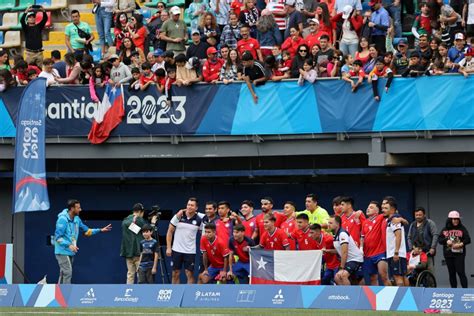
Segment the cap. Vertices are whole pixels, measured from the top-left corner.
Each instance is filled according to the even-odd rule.
[[[421,54],[420,51],[416,50],[412,50],[409,55],[409,58],[415,58],[413,57],[421,58]]]
[[[211,54],[215,54],[217,53],[217,49],[214,47],[209,47],[206,51],[206,53],[207,55]]]
[[[453,39],[458,40],[464,40],[465,38],[464,34],[462,33],[456,33],[455,36],[455,38]]]
[[[398,41],[398,45],[401,46],[408,46],[408,43],[406,39],[402,38]]]
[[[376,4],[381,2],[381,0],[372,0],[369,2],[369,6],[371,6],[371,7],[375,5]]]
[[[472,48],[468,48],[466,52],[465,51],[465,56],[473,56],[474,58],[474,49]]]
[[[315,23],[319,25],[320,24],[318,19],[314,18],[311,19],[310,20],[309,18],[308,23]]]
[[[295,0],[285,0],[285,5],[294,6],[296,2]]]
[[[37,14],[35,12],[31,11],[27,13],[26,16],[27,18],[31,16],[35,16]]]
[[[164,52],[163,57],[173,58],[174,56],[174,52],[170,50],[168,50]]]
[[[163,56],[164,54],[163,50],[159,48],[157,49],[153,52],[153,56],[158,57]]]
[[[188,69],[192,69],[198,66],[200,62],[198,57],[190,57],[188,61],[185,66]]]
[[[108,59],[110,61],[115,60],[113,59],[117,59],[120,57],[116,54],[111,54]]]
[[[197,34],[200,35],[200,33],[198,29],[194,29],[193,31],[192,29],[191,35]]]
[[[349,17],[353,10],[353,7],[350,5],[345,5],[343,9],[343,13],[342,17],[343,19],[347,19]]]
[[[460,219],[460,215],[458,211],[454,210],[453,210],[449,212],[448,217],[448,218],[453,219]]]
[[[181,11],[179,7],[177,6],[173,6],[169,11],[172,15],[176,15],[181,14]]]

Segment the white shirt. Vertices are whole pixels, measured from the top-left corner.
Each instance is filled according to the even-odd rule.
[[[341,245],[348,244],[348,249],[347,262],[355,261],[356,262],[363,262],[363,253],[356,244],[352,238],[344,229],[340,228],[334,237],[333,244],[339,256],[341,256]]]
[[[161,68],[161,69],[165,69],[165,61],[160,62],[162,63],[154,63],[151,69],[151,70],[153,73],[157,70]]]
[[[197,213],[193,217],[189,218],[184,213],[180,220],[175,214],[169,223],[176,228],[174,235],[174,238],[172,248],[173,251],[182,253],[187,254],[196,254],[196,237],[201,225],[202,220]]]
[[[387,222],[386,235],[386,252],[387,258],[391,258],[394,256],[395,250],[395,245],[396,239],[395,234],[396,230],[401,232],[401,242],[398,254],[400,258],[406,258],[406,254],[405,233],[404,229],[401,224],[402,223],[394,224],[390,221]]]
[[[60,78],[60,76],[57,70],[55,69],[53,69],[51,73],[50,73],[43,71],[38,75],[38,77],[47,79],[47,86],[58,84],[55,80],[55,78]]]

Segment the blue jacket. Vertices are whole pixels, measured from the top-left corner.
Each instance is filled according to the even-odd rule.
[[[77,247],[77,242],[79,234],[79,229],[83,232],[85,236],[91,236],[96,234],[100,232],[100,229],[91,229],[83,223],[79,216],[75,216],[72,221],[68,213],[68,209],[64,209],[61,213],[58,214],[58,218],[56,223],[55,238],[55,254],[62,255],[73,256],[76,254],[70,250],[69,247],[75,240]]]

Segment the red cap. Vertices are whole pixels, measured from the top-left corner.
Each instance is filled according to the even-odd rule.
[[[470,48],[468,48],[465,54],[465,56],[473,56],[474,58],[474,49]]]
[[[209,47],[206,52],[207,55],[211,54],[215,54],[217,53],[217,49],[214,47]]]
[[[381,3],[381,0],[372,0],[369,2],[369,6],[371,6],[371,7],[378,3]]]

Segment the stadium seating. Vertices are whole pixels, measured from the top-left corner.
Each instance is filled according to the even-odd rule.
[[[148,7],[156,8],[159,1],[160,0],[152,0],[149,2],[145,3],[145,6]]]
[[[68,4],[67,5],[67,0],[51,0],[51,6],[47,8],[47,10],[54,11],[54,10],[58,10],[67,8]]]
[[[10,10],[15,11],[24,11],[30,6],[35,4],[35,1],[33,0],[19,0],[18,3],[19,4]]]
[[[46,13],[48,17],[48,19],[46,23],[45,28],[52,28],[52,25],[51,12],[46,12]],[[37,24],[41,21],[43,17],[42,14],[37,14],[36,17],[36,22]]]
[[[44,7],[45,9],[49,9],[50,8],[52,3],[51,4],[51,0],[36,0],[35,3],[36,5],[40,5]]]
[[[19,22],[18,15],[18,13],[10,12],[6,12],[8,13],[4,13],[2,20],[2,25],[0,26],[0,30],[4,30],[3,31],[12,29],[12,28],[17,26]]]
[[[0,48],[11,48],[20,47],[21,45],[21,38],[20,31],[7,31],[4,36],[4,42],[1,46],[0,44]]]
[[[0,31],[0,45],[3,44],[4,37],[3,32],[4,31]]]
[[[8,11],[15,7],[16,3],[15,4],[15,0],[0,0],[0,11]]]

